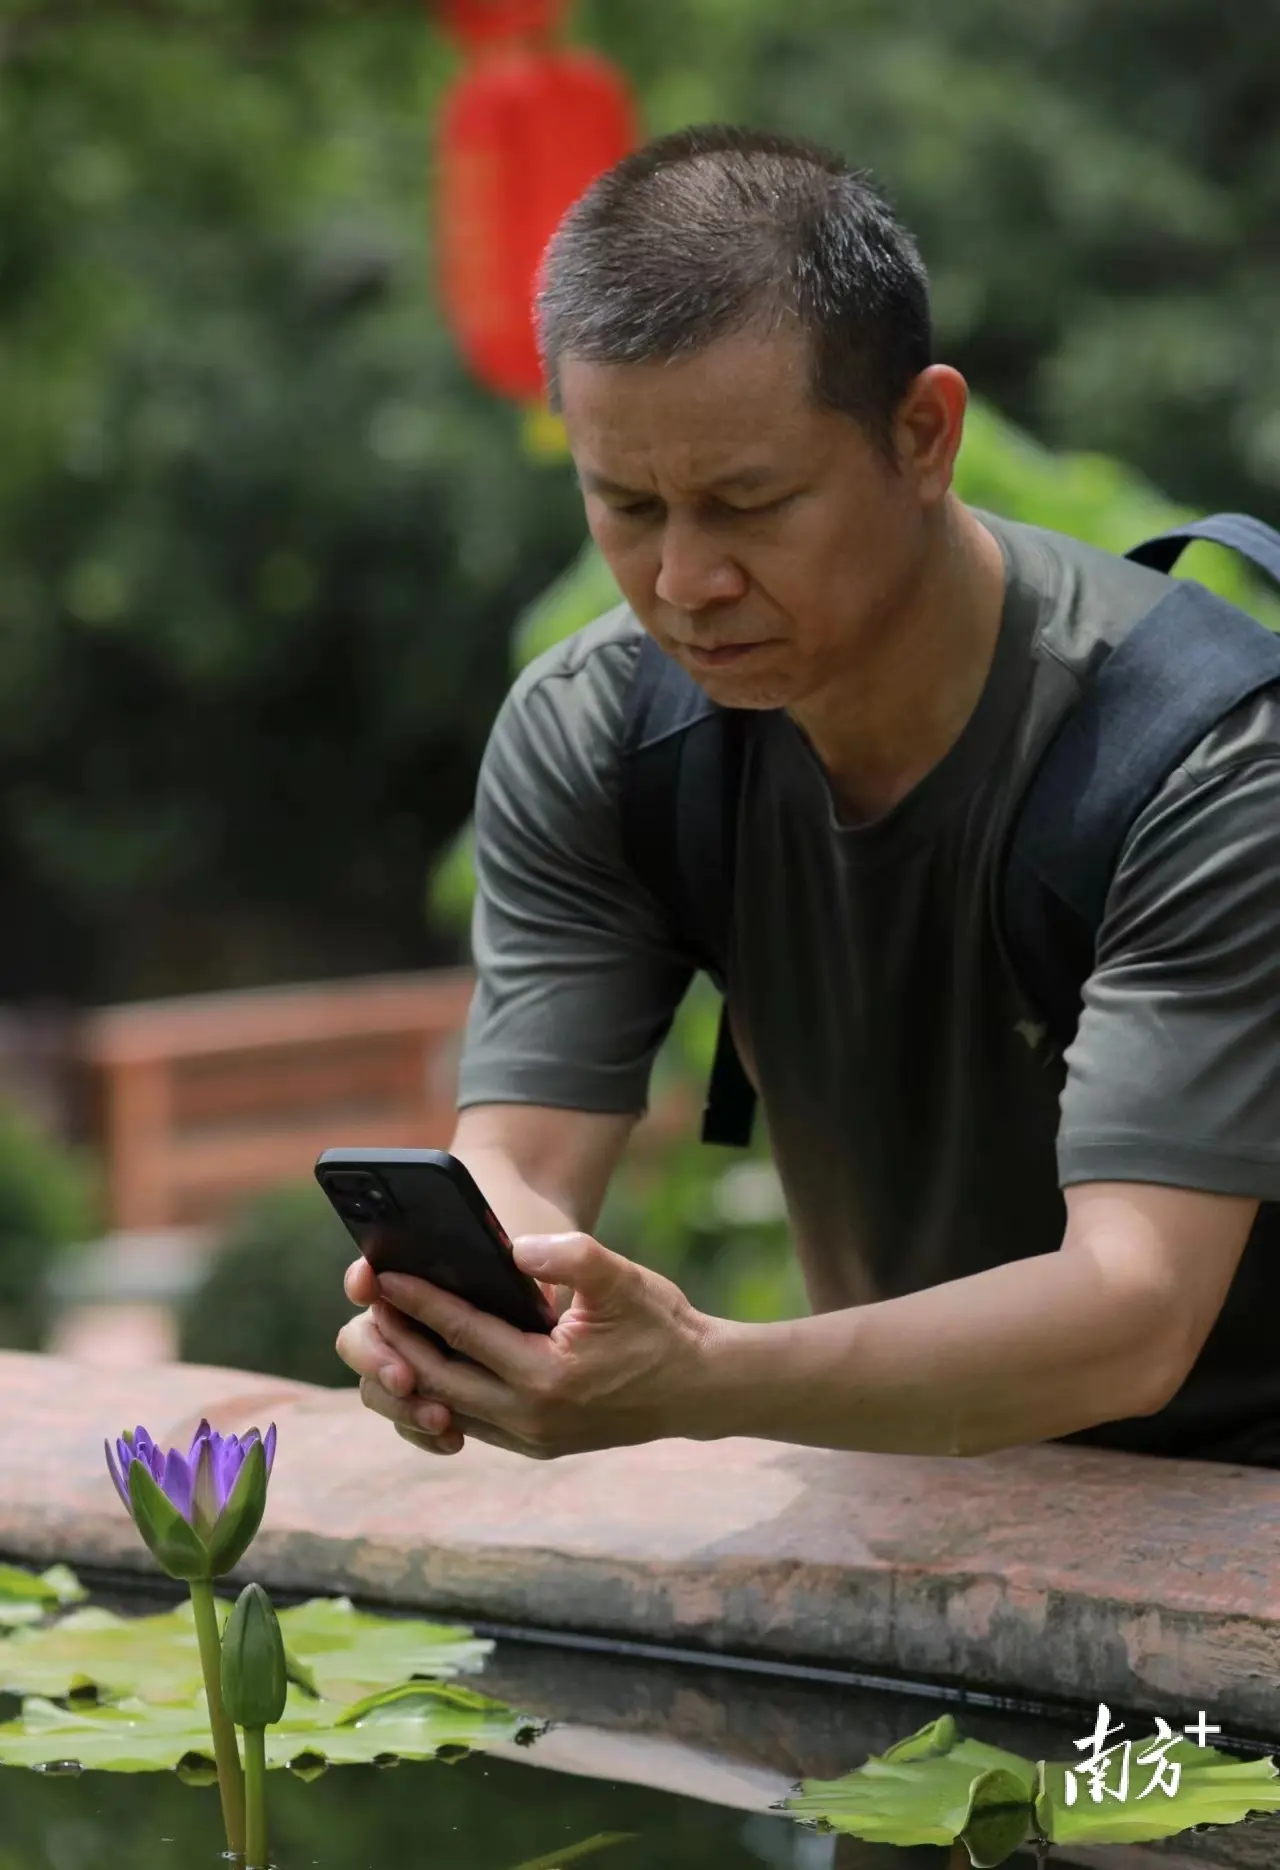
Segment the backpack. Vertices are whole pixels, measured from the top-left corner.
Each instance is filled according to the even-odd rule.
[[[1011,966],[1060,1054],[1074,1035],[1113,871],[1131,824],[1170,774],[1219,719],[1255,692],[1280,680],[1280,637],[1195,582],[1180,579],[1101,662],[1033,765],[1003,844],[998,888],[1001,934]],[[722,709],[646,634],[626,697],[620,791],[622,846],[631,869],[661,902],[687,956],[724,993],[732,909],[738,801],[749,711]],[[1250,516],[1227,514],[1188,524],[1133,547],[1127,558],[1168,574],[1187,544],[1199,538],[1232,548],[1280,585],[1280,535]],[[742,1146],[750,1142],[756,1100],[722,1009],[702,1128],[703,1142]]]

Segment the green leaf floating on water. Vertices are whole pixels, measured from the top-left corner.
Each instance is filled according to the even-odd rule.
[[[4,1563],[0,1568],[0,1630],[38,1623],[60,1609],[84,1599],[86,1592],[69,1568],[58,1564],[39,1574]]]
[[[359,1612],[346,1598],[320,1598],[278,1613],[288,1653],[309,1671],[317,1693],[330,1699],[346,1699],[402,1683],[411,1676],[444,1679],[479,1668],[492,1651],[492,1640],[477,1638],[464,1627]]]
[[[1156,1767],[1136,1762],[1154,1736],[1134,1736],[1127,1799],[1094,1801],[1078,1763],[1034,1763],[960,1735],[952,1716],[945,1716],[838,1780],[807,1783],[780,1807],[792,1816],[867,1840],[903,1846],[964,1842],[974,1866],[995,1866],[1014,1853],[1036,1828],[1052,1843],[1137,1843],[1172,1836],[1198,1825],[1235,1823],[1255,1812],[1280,1810],[1280,1776],[1271,1758],[1243,1761],[1180,1738],[1165,1749],[1165,1758],[1181,1768],[1173,1797],[1160,1788],[1140,1798]],[[1067,1804],[1067,1772],[1076,1772],[1076,1801]]]
[[[1242,1760],[1180,1738],[1164,1750],[1165,1759],[1181,1768],[1173,1797],[1160,1788],[1147,1792],[1156,1766],[1137,1763],[1151,1736],[1134,1739],[1126,1799],[1105,1796],[1095,1803],[1076,1764],[1076,1798],[1069,1806],[1066,1796],[1067,1765],[1053,1761],[1045,1763],[1043,1789],[1036,1803],[1037,1820],[1046,1838],[1055,1843],[1084,1842],[1101,1844],[1150,1841],[1174,1835],[1194,1825],[1235,1823],[1251,1813],[1280,1810],[1280,1776],[1273,1758]],[[1117,1784],[1118,1762],[1112,1766],[1106,1783]]]
[[[949,1845],[959,1837],[974,1816],[990,1808],[1020,1806],[1030,1811],[1036,1784],[1036,1766],[1015,1755],[961,1736],[949,1714],[869,1760],[860,1769],[833,1781],[805,1781],[800,1793],[785,1801],[782,1808],[792,1815],[862,1839],[902,1845]]]
[[[136,1698],[166,1704],[188,1704],[201,1686],[202,1676],[190,1602],[183,1603],[171,1611],[130,1619],[93,1606],[73,1612],[50,1627],[20,1631],[0,1647],[0,1692],[56,1698],[95,1691],[100,1699]],[[416,1676],[439,1680],[479,1666],[493,1646],[464,1629],[408,1619],[383,1618],[355,1610],[347,1599],[318,1599],[278,1613],[293,1681],[331,1700],[346,1701]],[[230,1604],[219,1600],[224,1622]]]
[[[362,1764],[385,1759],[430,1759],[444,1749],[467,1751],[516,1740],[528,1733],[531,1723],[502,1704],[455,1684],[408,1683],[345,1707],[315,1699],[292,1687],[282,1721],[266,1731],[267,1764],[272,1767]],[[112,1705],[65,1708],[37,1696],[24,1704],[22,1719],[0,1726],[0,1765],[34,1767],[66,1766],[123,1772],[193,1769],[213,1759],[207,1717],[199,1700],[182,1707],[131,1700]]]

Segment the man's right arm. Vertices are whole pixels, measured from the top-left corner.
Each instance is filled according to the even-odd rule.
[[[490,1104],[471,1106],[460,1113],[450,1150],[465,1164],[509,1235],[593,1231],[613,1174],[639,1116],[519,1104]]]
[[[622,850],[618,792],[626,690],[638,645],[637,632],[608,618],[542,658],[518,681],[499,714],[482,762],[475,807],[476,900],[471,939],[477,979],[459,1068],[459,1116],[450,1149],[464,1162],[510,1235],[592,1232],[617,1163],[646,1104],[650,1067],[693,971],[672,938],[663,910],[636,880]],[[412,1386],[406,1365],[378,1336],[375,1316],[368,1311],[343,1329],[338,1350],[368,1385],[398,1375],[402,1397]],[[358,1263],[347,1276],[347,1294],[354,1304],[369,1307],[377,1293],[367,1267]]]

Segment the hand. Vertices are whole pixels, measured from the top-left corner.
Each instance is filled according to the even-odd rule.
[[[360,1376],[360,1393],[365,1405],[395,1421],[399,1434],[425,1452],[448,1455],[461,1451],[465,1436],[455,1427],[448,1407],[438,1403],[428,1412],[425,1406],[428,1399],[416,1390],[416,1374],[411,1366],[380,1333],[373,1308],[379,1299],[379,1281],[370,1264],[361,1256],[347,1270],[343,1287],[350,1302],[368,1308],[340,1330],[335,1346],[340,1357]],[[418,1411],[411,1421],[407,1412],[402,1422],[395,1413],[400,1406]]]
[[[707,1410],[719,1323],[697,1312],[673,1283],[609,1251],[587,1235],[526,1236],[513,1243],[517,1266],[542,1282],[571,1289],[572,1297],[549,1336],[523,1333],[422,1280],[352,1268],[345,1283],[349,1297],[370,1307],[339,1334],[338,1352],[361,1376],[362,1400],[416,1444],[444,1453],[457,1452],[466,1434],[537,1459],[677,1435],[711,1434]],[[469,1363],[446,1358],[404,1322],[406,1315],[428,1325]]]

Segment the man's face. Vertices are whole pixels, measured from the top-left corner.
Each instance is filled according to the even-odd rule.
[[[592,533],[636,618],[716,702],[757,708],[796,707],[857,670],[919,566],[929,493],[909,454],[896,470],[855,420],[813,404],[807,343],[797,332],[768,336],[744,331],[674,363],[606,365],[564,357],[560,372],[562,410]]]

